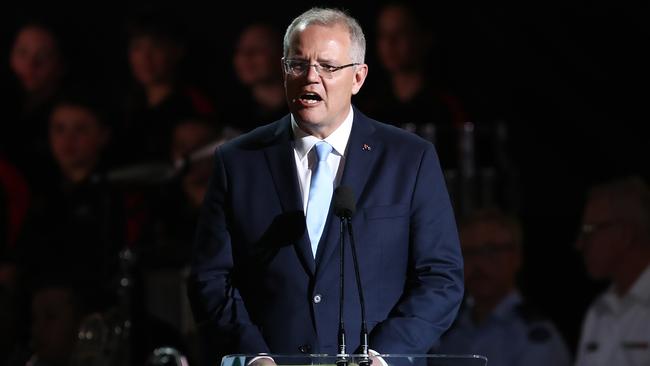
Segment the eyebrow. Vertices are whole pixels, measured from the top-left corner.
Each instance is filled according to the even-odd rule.
[[[320,59],[316,59],[316,62],[320,64],[334,64],[339,63],[338,61],[331,59],[322,59],[318,58]],[[299,61],[303,61],[310,62],[306,58],[301,56],[295,55],[296,56],[288,57],[288,59],[293,60]]]

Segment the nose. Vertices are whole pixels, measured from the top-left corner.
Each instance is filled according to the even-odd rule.
[[[320,81],[320,76],[316,69],[316,66],[312,64],[311,66],[310,64],[306,72],[306,77],[308,81],[312,82],[316,82]]]

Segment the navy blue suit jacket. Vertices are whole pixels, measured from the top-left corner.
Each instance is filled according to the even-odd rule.
[[[314,260],[305,228],[305,221],[293,150],[290,117],[286,117],[239,137],[221,146],[215,153],[214,169],[197,230],[189,292],[196,318],[218,332],[226,342],[224,353],[336,353],[339,305],[339,220],[331,211]],[[358,209],[352,221],[355,234],[370,334],[370,348],[383,353],[425,353],[454,320],[463,294],[462,262],[454,216],[435,150],[432,144],[406,131],[369,119],[355,109],[352,129],[346,152],[346,162],[340,184],[350,186],[355,194]],[[359,346],[360,310],[349,244],[346,250],[345,289],[345,323],[349,351],[354,351]]]

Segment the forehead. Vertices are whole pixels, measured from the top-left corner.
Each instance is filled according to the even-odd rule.
[[[260,43],[275,42],[278,38],[271,29],[265,26],[259,25],[254,25],[245,29],[242,33],[240,37],[240,42],[256,42]]]
[[[389,27],[406,26],[411,22],[410,15],[404,8],[397,6],[389,6],[382,11],[380,15],[379,22],[380,27],[382,26]]]
[[[18,34],[17,39],[17,43],[34,43],[39,45],[46,46],[55,47],[55,40],[51,33],[47,30],[36,26],[28,26],[21,30]]]
[[[350,35],[346,27],[341,24],[335,24],[330,26],[318,25],[311,25],[297,28],[292,37],[289,52],[290,55],[313,56],[327,58],[337,58],[348,54],[351,44]]]
[[[514,239],[513,235],[509,229],[500,223],[493,221],[483,221],[479,222],[473,223],[461,229],[460,233],[461,239],[461,244],[464,246],[480,246],[489,243],[501,243],[510,242]]]
[[[55,107],[52,114],[52,122],[58,122],[62,121],[67,122],[73,121],[77,122],[81,122],[92,123],[97,122],[95,115],[91,110],[85,107],[80,105],[68,104],[62,104]]]
[[[611,201],[607,197],[603,196],[597,196],[589,199],[585,207],[584,214],[584,221],[591,221],[603,219],[612,217],[615,213],[613,211],[613,207]]]

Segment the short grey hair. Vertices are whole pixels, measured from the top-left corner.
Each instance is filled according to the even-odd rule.
[[[624,220],[637,225],[645,236],[646,240],[650,240],[650,189],[645,181],[640,176],[630,176],[610,181],[593,186],[589,192],[588,197],[590,200],[601,199],[606,199],[611,206],[613,215],[618,219]]]
[[[351,40],[350,57],[353,63],[364,63],[366,48],[366,40],[362,29],[356,19],[355,19],[342,10],[330,8],[322,8],[314,7],[296,17],[288,27],[285,34],[283,44],[283,55],[287,58],[291,46],[291,42],[295,32],[301,30],[311,25],[318,25],[328,27],[332,27],[337,25],[341,25],[347,28]]]

